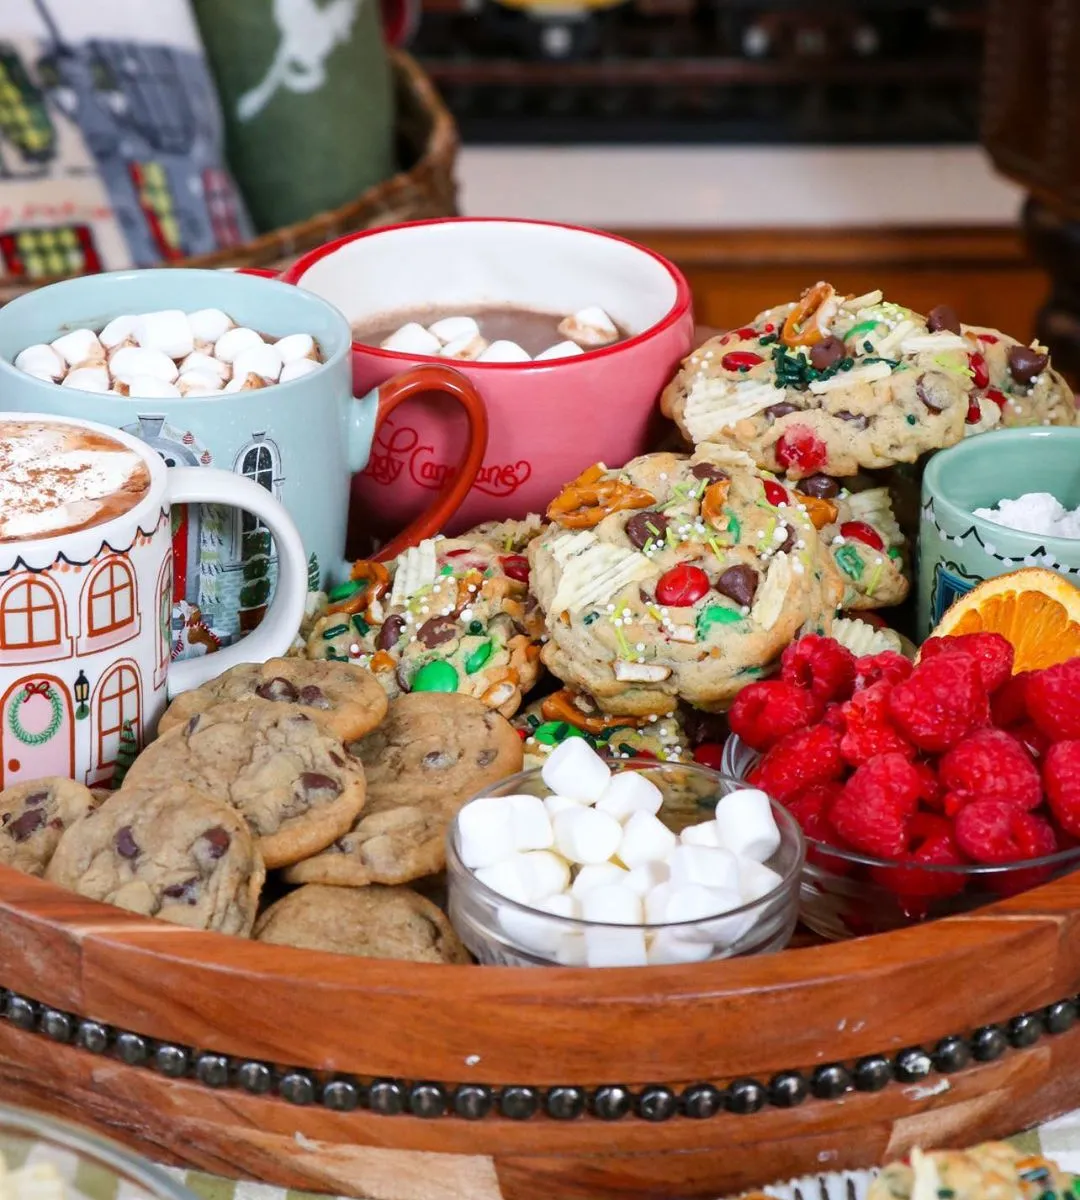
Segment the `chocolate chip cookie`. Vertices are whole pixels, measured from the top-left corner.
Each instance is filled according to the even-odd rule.
[[[293,891],[267,909],[259,919],[254,932],[254,939],[268,943],[370,958],[397,959],[436,964],[465,964],[471,960],[442,911],[427,899],[408,888],[372,886],[363,888],[333,887],[312,884]]]
[[[245,936],[252,930],[265,872],[254,838],[242,816],[189,783],[171,782],[148,791],[126,787],[74,823],[63,835],[45,874],[49,881],[79,894],[135,912],[193,928]]]
[[[998,428],[1032,425],[1074,425],[1077,419],[1075,398],[1064,378],[1052,368],[1048,351],[1037,343],[1026,345],[1000,331],[983,327],[963,325],[960,330],[973,349],[969,362],[972,373],[972,387],[964,433],[968,436]]]
[[[47,777],[39,780],[14,785],[0,793],[0,863],[35,876],[42,876],[65,830],[100,804],[103,798],[82,785],[63,777]]]
[[[691,458],[665,452],[638,457],[616,472],[594,466],[561,493],[547,510],[553,525],[530,545],[532,589],[545,614],[550,639],[543,651],[544,664],[573,691],[584,693],[605,713],[622,716],[663,716],[680,701],[711,711],[722,711],[744,685],[766,673],[789,642],[803,630],[827,633],[844,589],[815,523],[823,516],[771,476],[758,471],[745,453],[727,446],[701,446]]]
[[[404,883],[444,869],[447,828],[461,806],[480,790],[523,769],[522,741],[506,719],[469,696],[414,693],[392,700],[385,724],[349,748],[363,761],[367,783],[367,803],[355,825],[324,852],[288,868],[284,877],[291,882],[360,886],[372,883]]]
[[[277,658],[261,664],[239,664],[198,688],[177,697],[162,717],[158,729],[159,736],[183,724],[192,716],[219,704],[254,698],[293,705],[318,720],[343,742],[361,737],[379,724],[386,715],[387,697],[370,673],[355,665],[330,661],[310,662],[296,658]]]
[[[364,768],[322,724],[294,706],[258,699],[218,705],[194,716],[147,747],[130,768],[121,791],[155,787],[163,781],[186,781],[237,809],[256,833],[258,848],[268,868],[291,864],[324,848],[348,830],[364,805]]]
[[[524,521],[489,524],[460,537],[425,540],[387,565],[361,562],[354,567],[355,582],[333,592],[327,612],[315,624],[307,644],[308,657],[356,663],[369,669],[391,698],[410,692],[456,693],[475,697],[508,717],[514,713],[539,675],[539,645],[544,635],[543,622],[528,594],[529,565],[523,551],[541,527],[538,517]]]

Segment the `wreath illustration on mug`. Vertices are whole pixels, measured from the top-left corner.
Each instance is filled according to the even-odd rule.
[[[39,746],[49,741],[58,731],[63,721],[64,709],[61,698],[48,682],[42,681],[37,683],[29,682],[23,693],[14,699],[9,710],[8,721],[11,731],[20,743],[30,746]],[[51,719],[45,729],[37,733],[29,733],[20,721],[19,714],[23,703],[35,695],[41,695],[49,701],[51,708]]]

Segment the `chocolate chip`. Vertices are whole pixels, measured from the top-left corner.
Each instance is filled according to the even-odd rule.
[[[115,848],[122,858],[135,859],[140,852],[135,840],[130,826],[123,826],[116,833],[114,839]]]
[[[1049,362],[1049,355],[1038,352],[1029,347],[1021,345],[1010,346],[1007,352],[1008,365],[1010,373],[1016,382],[1022,384],[1029,384],[1040,374],[1045,370]]]
[[[23,801],[28,806],[35,806],[40,805],[48,799],[48,791],[40,791],[29,794]]]
[[[219,859],[226,853],[231,843],[231,838],[229,834],[223,827],[218,826],[205,831],[201,837],[209,844],[209,855],[211,859]]]
[[[328,755],[333,762],[340,767],[344,767],[346,764],[344,759],[334,751],[329,751]]]
[[[10,835],[15,842],[24,842],[34,833],[46,824],[45,812],[39,808],[33,808],[25,811],[19,817],[12,821],[6,827]]]
[[[691,467],[691,475],[696,478],[714,483],[729,479],[729,474],[718,466],[707,462],[700,462]]]
[[[495,749],[484,749],[479,752],[476,757],[476,762],[479,767],[485,767],[489,765],[495,760],[497,753]]]
[[[404,617],[400,615],[392,615],[383,623],[376,640],[377,649],[387,651],[393,648],[397,643],[401,636],[406,624]]]
[[[342,788],[338,781],[327,775],[316,772],[304,772],[299,776],[297,783],[306,801],[329,800],[341,794]]]
[[[810,351],[809,360],[812,368],[819,371],[827,370],[843,359],[846,355],[846,348],[844,343],[839,337],[829,336],[814,345]]]
[[[49,822],[49,828],[63,830],[64,826],[63,820],[58,817]]]
[[[170,885],[163,889],[162,895],[170,899],[183,900],[190,905],[196,904],[197,900],[196,892],[199,881],[196,877],[180,883]]]
[[[798,491],[807,496],[824,499],[830,499],[838,495],[840,486],[836,479],[824,474],[816,473],[800,480],[797,485]]]
[[[957,314],[951,306],[944,304],[940,304],[931,309],[927,316],[927,326],[930,332],[948,331],[959,335],[961,331],[961,325]]]
[[[860,414],[854,414],[847,410],[842,410],[834,414],[838,419],[851,424],[858,431],[865,430],[869,423],[869,419],[866,415]]]
[[[643,511],[635,514],[628,519],[624,528],[631,545],[638,549],[642,549],[650,542],[663,542],[669,519],[659,512],[651,511]]]
[[[331,703],[319,687],[312,685],[306,685],[299,690],[298,696],[300,703],[306,706],[321,709],[331,709]]]
[[[728,735],[726,720],[722,715],[710,714],[691,708],[683,709],[684,726],[690,746],[695,748],[706,742],[714,742],[723,743]]]
[[[407,693],[411,691],[411,677],[407,665],[403,662],[396,667],[395,675],[398,685],[403,693]]]
[[[790,526],[786,526],[787,531],[787,535],[783,543],[778,546],[776,553],[789,553],[794,549],[797,538],[796,530]]]
[[[256,695],[266,700],[278,702],[296,702],[298,698],[298,691],[291,682],[281,677],[275,677],[257,686],[255,690]]]
[[[456,638],[460,635],[460,628],[457,622],[447,616],[437,616],[431,618],[422,624],[417,631],[417,636],[420,642],[427,648],[434,648]]]
[[[782,402],[769,406],[764,411],[766,416],[773,420],[775,420],[798,411],[797,406],[786,402]]]
[[[916,393],[919,400],[929,411],[937,413],[948,407],[951,400],[945,382],[940,376],[923,374],[916,380]]]
[[[757,572],[748,565],[739,564],[728,568],[721,574],[715,585],[717,591],[731,599],[740,606],[748,607],[752,605],[759,581]]]
[[[456,760],[456,757],[444,751],[433,751],[424,755],[421,761],[421,765],[426,769],[439,770],[453,765]]]
[[[185,727],[185,733],[189,736],[195,732],[201,721],[201,714],[196,714],[190,718]]]

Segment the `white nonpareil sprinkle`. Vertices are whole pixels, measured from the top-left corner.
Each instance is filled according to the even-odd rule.
[[[1009,529],[1044,536],[1051,536],[1072,539],[1080,539],[1080,507],[1068,511],[1058,499],[1048,493],[1028,493],[1014,499],[1003,499],[993,508],[979,508],[974,510],[974,515]]]

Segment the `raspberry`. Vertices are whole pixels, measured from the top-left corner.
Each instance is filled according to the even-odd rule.
[[[869,687],[881,680],[894,684],[901,682],[910,676],[914,665],[900,653],[893,651],[885,651],[871,656],[865,656],[856,660],[856,672],[855,687],[856,691]]]
[[[998,895],[1007,896],[1018,894],[1038,886],[1047,881],[1053,874],[1053,866],[1015,868],[989,875],[986,881],[990,889]],[[1043,858],[1054,854],[1063,847],[1056,832],[1048,822],[1041,820],[1035,832],[1036,840],[1033,857]]]
[[[948,637],[936,637],[928,639],[920,648],[920,661],[924,661],[939,654],[955,652],[967,654],[978,662],[983,685],[988,693],[993,693],[1011,677],[1015,653],[1011,644],[1002,635],[995,633],[977,633]]]
[[[916,813],[910,822],[908,847],[900,857],[901,866],[894,868],[872,868],[870,874],[879,883],[898,895],[907,898],[939,898],[957,894],[963,890],[966,880],[962,871],[926,870],[928,866],[940,867],[963,866],[966,861],[955,841],[951,822],[942,817],[925,813]],[[911,908],[905,910],[909,916],[919,915]]]
[[[816,436],[810,427],[802,425],[794,425],[787,429],[777,442],[775,448],[776,459],[781,468],[787,471],[792,467],[803,474],[811,474],[826,464],[828,456],[827,445]]]
[[[974,861],[987,864],[1008,864],[1042,856],[1053,835],[1052,829],[1045,820],[1031,813],[1022,811],[1006,801],[994,799],[983,799],[967,804],[957,815],[954,826],[954,835],[961,851]]]
[[[944,805],[944,789],[932,764],[924,761],[917,761],[912,764],[920,776],[921,786],[920,797],[929,808],[936,809],[942,809]]]
[[[1001,729],[1024,723],[1028,720],[1027,699],[1027,686],[1034,672],[1021,672],[1012,676],[999,688],[995,692],[991,700],[991,712],[994,723]]]
[[[722,769],[723,759],[723,747],[718,743],[705,742],[696,747],[693,752],[693,761],[698,764],[718,771]]]
[[[808,690],[825,703],[848,698],[852,693],[856,669],[856,660],[849,650],[831,638],[810,633],[785,648],[781,660],[781,678],[788,683]]]
[[[765,791],[781,803],[811,785],[838,779],[845,768],[839,752],[839,733],[823,724],[818,726],[790,734],[772,747],[754,770],[750,773],[749,782]]]
[[[747,744],[756,750],[767,750],[789,734],[809,727],[822,717],[822,704],[812,693],[783,680],[769,680],[748,685],[736,698],[729,713],[729,727]]]
[[[845,725],[840,745],[842,755],[851,765],[858,766],[881,754],[900,753],[909,758],[914,758],[915,750],[895,729],[889,721],[888,710],[889,683],[881,681],[856,693],[841,709]]]
[[[842,841],[829,820],[828,813],[842,789],[842,785],[835,782],[812,785],[788,800],[786,806],[799,824],[807,838],[814,842],[842,847]],[[855,865],[848,860],[825,852],[812,845],[807,850],[807,861],[833,873],[842,875],[850,873]]]
[[[920,749],[935,752],[945,751],[988,718],[988,699],[982,684],[977,663],[965,654],[939,654],[918,665],[907,679],[894,687],[889,697],[889,711],[893,724]]]
[[[922,785],[919,774],[901,754],[884,754],[859,767],[845,785],[829,814],[830,821],[844,840],[860,851],[895,860],[906,850],[913,817]]]
[[[963,806],[975,800],[1001,800],[1027,812],[1039,806],[1042,800],[1042,789],[1038,771],[1027,752],[1016,739],[1005,732],[993,729],[980,729],[946,752],[939,765],[940,781],[948,791],[945,801],[945,813],[951,817]]]
[[[1054,742],[1080,739],[1080,658],[1074,658],[1064,663],[1033,673],[1028,683],[1026,694],[1028,710],[1036,725]]]
[[[1027,721],[1012,727],[1009,731],[1020,743],[1035,761],[1043,759],[1052,744],[1050,739],[1031,721]]]
[[[1080,838],[1080,740],[1058,742],[1048,750],[1043,765],[1043,780],[1051,812],[1065,833]]]

